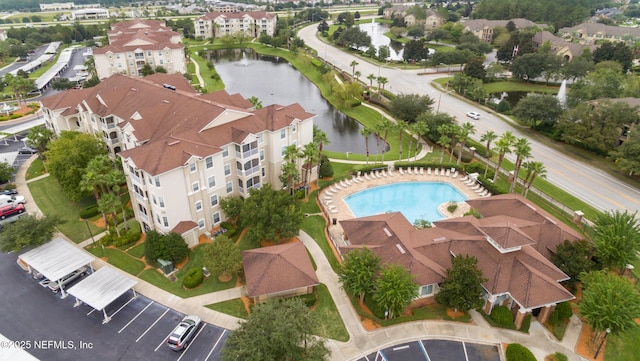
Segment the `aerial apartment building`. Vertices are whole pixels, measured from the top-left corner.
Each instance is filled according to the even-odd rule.
[[[251,37],[259,37],[263,32],[273,37],[275,31],[277,19],[276,15],[262,11],[253,11],[251,12],[211,12],[195,19],[194,20],[195,36],[203,38],[220,37],[226,35],[234,35],[243,33]]]

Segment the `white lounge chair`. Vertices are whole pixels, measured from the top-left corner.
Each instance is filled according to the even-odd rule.
[[[351,186],[353,184],[350,180],[346,179],[343,181],[349,186]]]
[[[414,167],[414,174],[417,175],[419,174],[419,169],[418,167]]]
[[[404,175],[405,174],[403,170],[403,168],[398,168],[399,173],[402,175]]]
[[[475,191],[476,190],[481,188],[482,187],[478,184],[475,185],[470,188],[470,189]]]
[[[422,167],[420,167],[420,175],[424,175],[424,168]]]
[[[364,176],[365,180],[370,181],[371,179],[368,174],[369,173],[365,173]]]
[[[484,189],[481,185],[479,188],[475,190],[476,193],[481,194],[485,193],[486,189]]]
[[[334,193],[328,190],[327,190],[323,193],[326,195],[332,196],[333,194]]]
[[[458,176],[458,171],[456,170],[452,175],[451,177],[453,178],[457,178]]]
[[[328,201],[332,200],[332,197],[330,196],[324,196],[323,198]]]
[[[412,175],[413,173],[411,167],[407,167],[409,168],[406,168],[407,174]]]
[[[388,173],[390,177],[392,177],[396,174],[390,169],[388,169]]]
[[[337,190],[332,184],[329,188],[330,191],[334,192],[338,191]]]
[[[429,166],[427,170],[427,175],[431,175],[432,174],[431,169]]]
[[[436,168],[434,170],[434,175],[437,176],[439,175],[439,170],[440,169]]]
[[[340,182],[340,184],[343,188],[347,188],[349,186],[343,181],[345,180],[340,180],[339,184]]]
[[[334,185],[337,190],[342,190],[342,187],[340,186],[336,183]]]
[[[329,209],[334,209],[337,207],[334,205],[330,205],[326,207]]]
[[[461,182],[462,180],[463,182],[468,180],[469,178],[467,174],[464,175],[464,176],[460,178]]]
[[[450,176],[450,171],[448,168],[445,172],[445,176],[448,177]]]
[[[329,211],[333,214],[335,214],[339,212],[335,209]]]
[[[330,204],[334,202],[331,200],[325,200],[326,205],[327,204]]]
[[[440,170],[440,175],[443,176],[445,175],[445,171],[442,167]]]

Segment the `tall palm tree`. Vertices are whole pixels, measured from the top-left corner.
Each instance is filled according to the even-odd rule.
[[[452,130],[454,126],[453,124],[449,125],[450,124],[443,124],[439,126],[438,126],[437,130],[440,135],[438,142],[439,145],[444,144],[446,144],[447,150],[452,144],[453,139],[451,137]],[[443,137],[447,137],[447,141],[445,143],[442,139]],[[443,156],[444,152],[444,147],[442,153]],[[451,155],[450,157],[450,162],[451,160]],[[442,159],[441,162],[439,163],[442,163]]]
[[[309,180],[312,172],[313,165],[318,161],[318,150],[319,148],[317,143],[313,142],[306,144],[303,148],[302,153],[304,160],[306,166],[304,170],[304,177],[303,181],[310,184]],[[305,193],[307,189],[305,186]]]
[[[402,144],[403,135],[408,128],[408,125],[404,120],[398,119],[395,127],[399,134],[399,160],[402,160],[403,150],[403,142]]]
[[[415,136],[415,142],[416,144],[414,148],[411,147],[411,143],[410,141],[410,147],[409,151],[410,153],[413,148],[414,152],[414,156],[415,156],[414,160],[417,160],[418,150],[420,144],[419,141],[422,136],[428,131],[428,126],[426,122],[422,120],[418,120],[410,126],[411,131]],[[409,152],[409,158],[412,156]],[[413,136],[410,140],[414,140]]]
[[[356,81],[359,81],[359,77],[362,75],[360,71],[355,71],[354,75],[356,79]]]
[[[106,214],[111,215],[114,226],[118,237],[120,237],[120,232],[118,227],[117,216],[116,212],[122,207],[121,201],[115,194],[111,193],[107,193],[102,196],[97,202],[98,207],[100,211]]]
[[[313,130],[313,140],[318,146],[318,168],[317,170],[318,176],[316,185],[318,185],[321,163],[323,147],[324,144],[329,144],[330,142],[326,133],[318,128],[314,123]]]
[[[516,137],[510,131],[506,131],[498,140],[496,146],[498,150],[499,156],[497,164],[496,163],[495,174],[493,180],[494,184],[496,182],[502,162],[506,154],[510,154],[512,150],[510,150]]]
[[[377,79],[379,86],[378,90],[378,94],[379,96],[381,91],[384,92],[384,86],[387,82],[388,84],[388,79],[385,77],[381,77],[383,76],[377,78]]]
[[[475,127],[471,122],[466,122],[461,125],[457,130],[457,135],[459,143],[459,152],[457,161],[457,165],[460,165],[462,157],[463,150],[470,134],[475,134]]]
[[[439,139],[438,140],[437,144],[441,146],[441,151],[440,164],[442,164],[445,150],[447,148],[450,146],[450,137],[447,135],[441,135]]]
[[[372,131],[368,128],[362,128],[360,132],[360,134],[364,137],[365,141],[366,155],[366,164],[369,164],[369,137],[372,133]]]
[[[394,123],[390,120],[384,117],[382,117],[381,121],[377,124],[376,125],[379,134],[384,134],[382,138],[384,142],[383,141],[382,159],[383,164],[384,162],[384,147],[388,144],[387,141],[389,130],[393,129],[394,125]]]
[[[372,86],[373,80],[377,79],[376,78],[376,75],[372,73],[367,76],[367,78],[370,82],[370,89]]]
[[[511,193],[513,192],[518,181],[519,176],[519,171],[521,167],[523,161],[531,157],[531,145],[528,139],[523,137],[518,139],[514,144],[514,152],[516,155],[516,160],[514,170],[514,174],[512,182],[510,188],[509,192]]]
[[[284,178],[286,185],[289,190],[290,194],[293,195],[293,188],[296,182],[300,177],[300,173],[298,169],[297,162],[298,158],[301,156],[296,144],[293,144],[286,147],[284,156],[285,162],[282,167],[282,178]]]
[[[491,151],[490,147],[492,142],[496,140],[499,136],[493,131],[490,130],[486,132],[480,137],[480,142],[486,142],[486,152],[485,156],[488,158],[492,157],[491,156]]]
[[[527,171],[524,182],[525,186],[524,195],[526,197],[534,181],[537,177],[546,178],[546,168],[542,162],[534,161],[530,161],[523,164],[524,169]]]
[[[350,65],[352,68],[352,77],[355,77],[355,67],[360,64],[355,60],[353,60],[350,64]]]
[[[251,96],[248,100],[253,106],[255,110],[261,109],[263,106],[262,102],[259,98],[255,96]]]

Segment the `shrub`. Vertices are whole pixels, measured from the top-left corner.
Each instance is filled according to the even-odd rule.
[[[323,154],[321,160],[321,165],[319,171],[319,177],[322,178],[329,178],[333,176],[334,172],[331,164],[328,157],[327,156]]]
[[[316,303],[316,297],[315,293],[310,293],[312,294],[308,294],[294,297],[299,299],[309,308],[313,307]]]
[[[496,106],[496,110],[501,113],[506,113],[510,111],[511,109],[511,107],[508,101],[504,100],[503,100]]]
[[[178,234],[172,232],[166,235],[162,235],[156,231],[151,231],[147,233],[145,241],[145,257],[148,264],[155,265],[158,259],[161,259],[173,262],[180,262],[188,255],[189,249],[183,238]]]
[[[457,203],[453,202],[452,202],[447,206],[447,210],[451,213],[453,213],[458,207]]]
[[[96,204],[94,204],[88,206],[81,210],[79,214],[82,219],[86,219],[91,218],[99,214],[100,212]]]
[[[570,304],[567,302],[562,302],[556,306],[556,308],[553,313],[557,313],[558,320],[562,321],[567,320],[573,315],[573,311]]]
[[[509,328],[513,329],[514,327],[513,317],[510,310],[505,306],[498,306],[494,308],[489,316],[496,324],[498,327]]]
[[[202,283],[204,278],[202,269],[200,268],[191,268],[185,275],[183,281],[183,285],[184,287],[189,289],[194,288],[198,286]]]
[[[227,232],[225,233],[227,237],[231,238],[236,234],[237,230],[231,223],[227,222],[222,222],[220,226],[222,228],[227,230]]]
[[[564,354],[560,352],[555,352],[554,354],[550,355],[549,360],[550,361],[568,361],[568,357]]]
[[[506,351],[506,357],[507,361],[536,361],[535,357],[531,351],[522,345],[516,343],[514,344],[508,344]]]
[[[522,324],[519,330],[519,331],[527,333],[529,332],[532,316],[531,314],[528,314],[523,320]]]

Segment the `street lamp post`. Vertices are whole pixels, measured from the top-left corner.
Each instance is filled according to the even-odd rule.
[[[594,356],[594,359],[597,359],[598,356],[605,341],[608,335],[609,333],[610,335],[611,329],[607,327],[606,332],[597,350]]]
[[[84,220],[91,237],[92,243],[92,244],[95,248],[95,241],[88,222],[88,219],[85,218]]]

